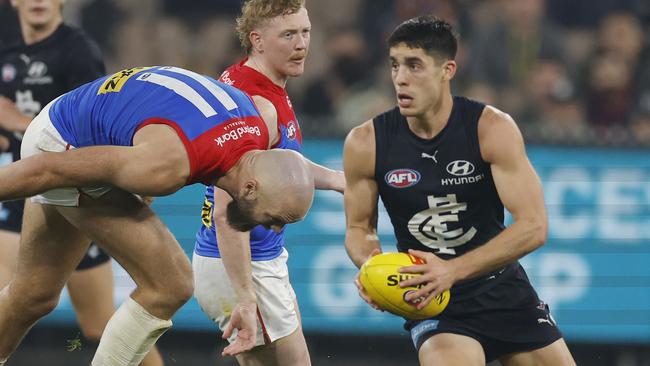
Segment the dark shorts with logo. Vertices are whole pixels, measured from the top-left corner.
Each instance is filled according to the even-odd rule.
[[[21,233],[24,204],[24,200],[14,201],[3,202],[0,208],[0,230],[3,230],[17,233]],[[109,261],[110,257],[96,245],[92,243],[85,255],[75,270],[81,270],[93,268]]]
[[[523,268],[518,263],[509,266],[494,279],[481,284],[481,291],[471,290],[455,296],[453,288],[449,305],[441,315],[431,319],[416,321],[407,321],[404,328],[410,332],[417,351],[426,340],[439,333],[450,333],[468,336],[478,341],[482,346],[488,362],[509,354],[530,351],[544,347],[560,339],[562,335],[550,314],[548,306],[540,300],[531,285]]]

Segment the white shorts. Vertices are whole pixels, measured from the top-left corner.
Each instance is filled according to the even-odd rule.
[[[258,328],[256,340],[256,346],[267,344],[291,334],[299,327],[295,293],[289,281],[287,263],[288,253],[285,249],[279,257],[268,261],[252,261],[252,276],[258,303]],[[221,258],[204,257],[194,253],[192,262],[194,271],[195,295],[202,309],[219,327],[223,331],[230,320],[230,315],[237,302],[237,300]],[[228,340],[231,344],[236,339],[236,330]]]
[[[23,137],[21,148],[21,159],[44,152],[62,152],[74,147],[65,141],[61,136],[52,123],[49,116],[49,110],[54,101],[52,101],[34,118],[28,127]],[[111,187],[77,188],[72,187],[68,188],[60,188],[48,191],[36,196],[31,197],[31,202],[35,203],[56,205],[63,206],[78,206],[79,202],[79,197],[82,192],[86,195],[96,198],[110,191]]]

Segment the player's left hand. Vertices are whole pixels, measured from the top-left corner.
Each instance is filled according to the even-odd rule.
[[[257,319],[256,314],[257,308],[257,304],[253,302],[240,302],[235,307],[231,315],[231,319],[225,329],[222,338],[227,339],[231,336],[234,329],[237,329],[236,341],[224,348],[221,356],[234,356],[252,349],[255,345],[257,332]]]
[[[412,286],[422,285],[421,288],[407,295],[407,300],[411,300],[419,298],[425,298],[417,305],[418,309],[421,309],[428,305],[434,298],[446,290],[450,289],[452,285],[456,282],[456,269],[453,263],[441,259],[433,253],[416,250],[409,250],[409,254],[424,260],[426,264],[420,264],[399,268],[399,273],[416,273],[421,275],[400,282],[401,288]]]

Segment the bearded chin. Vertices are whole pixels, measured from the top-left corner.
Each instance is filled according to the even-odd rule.
[[[234,199],[228,204],[227,209],[227,220],[230,226],[236,230],[242,232],[246,232],[252,230],[258,224],[252,220],[251,215],[252,207],[242,207],[246,205],[239,205]]]

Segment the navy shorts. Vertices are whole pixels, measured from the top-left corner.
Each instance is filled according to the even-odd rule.
[[[17,233],[21,233],[24,204],[24,200],[17,201],[2,202],[0,209],[0,230],[4,230]],[[87,269],[93,268],[109,261],[110,257],[100,248],[96,244],[91,243],[90,247],[76,269],[77,271]]]
[[[452,289],[449,306],[438,317],[417,321],[407,321],[405,327],[411,334],[414,345],[418,351],[422,344],[432,336],[442,333],[450,333],[468,336],[478,341],[482,346],[486,356],[486,361],[490,362],[509,354],[530,351],[544,347],[563,337],[550,314],[548,306],[539,299],[522,267],[518,263],[509,266],[493,280],[488,289],[470,296],[460,296],[457,300]]]
[[[14,201],[0,202],[0,230],[3,230],[13,232],[20,233],[22,226],[22,222],[24,206],[24,200],[16,200]]]
[[[94,242],[91,243],[89,248],[85,255],[77,267],[75,271],[82,271],[80,270],[90,269],[110,261],[110,257],[98,246]]]

